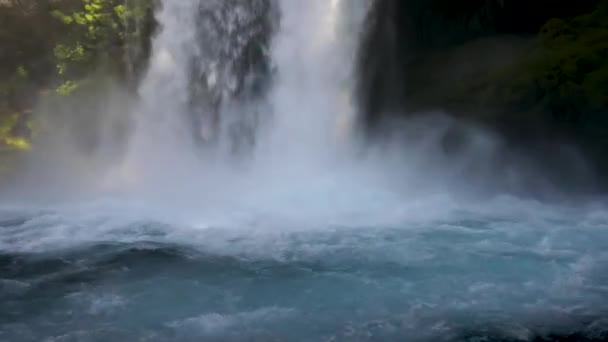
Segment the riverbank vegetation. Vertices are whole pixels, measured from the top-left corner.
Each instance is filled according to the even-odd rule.
[[[30,140],[36,133],[36,105],[42,101],[55,102],[67,101],[69,97],[77,97],[98,88],[98,75],[114,79],[126,85],[126,89],[135,85],[145,67],[149,49],[149,42],[154,26],[152,0],[5,0],[0,3],[0,89],[0,171],[8,169],[12,159],[7,157],[31,148]]]

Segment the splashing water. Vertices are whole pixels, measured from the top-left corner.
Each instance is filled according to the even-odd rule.
[[[357,160],[354,127],[356,119],[352,88],[355,49],[368,4],[366,0],[165,0],[156,15],[162,28],[154,40],[149,72],[141,84],[140,99],[134,119],[136,126],[125,161],[99,181],[104,188],[83,189],[89,195],[42,205],[4,201],[0,211],[0,340],[97,341],[101,340],[196,341],[288,340],[293,341],[529,341],[539,335],[579,333],[588,338],[605,338],[608,288],[606,242],[608,238],[608,219],[603,204],[553,205],[504,196],[481,200],[447,192],[437,167],[448,165],[444,160],[419,157],[436,154],[434,144],[400,145],[394,152]],[[493,153],[485,136],[475,136],[473,154]],[[231,157],[241,144],[248,145],[246,163],[235,163]],[[431,121],[432,128],[413,125],[413,133],[442,131],[441,122]],[[265,75],[269,85],[255,92],[258,73]]]

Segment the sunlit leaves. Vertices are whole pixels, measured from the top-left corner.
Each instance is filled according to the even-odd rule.
[[[55,18],[61,21],[65,24],[68,25],[74,22],[74,18],[72,16],[64,14],[64,13],[58,10],[55,10],[51,12],[51,15]]]
[[[131,6],[126,6],[122,0],[73,0],[81,5],[69,10],[62,11],[56,10],[52,12],[52,16],[69,27],[68,32],[55,47],[54,52],[57,73],[65,82],[57,88],[57,93],[64,95],[70,94],[74,88],[75,81],[66,82],[81,78],[94,68],[98,61],[120,61],[122,56],[113,55],[120,52],[116,47],[126,45],[131,36],[139,35],[139,29],[128,27],[128,23],[137,22],[144,16],[150,14],[147,10],[151,7],[152,0],[138,0],[131,2]]]
[[[25,137],[14,134],[15,128],[19,125],[20,119],[20,113],[12,113],[14,114],[0,116],[0,146],[4,146],[10,149],[15,150],[27,150],[31,148],[29,141]]]
[[[16,73],[17,77],[18,77],[25,80],[26,79],[28,78],[29,74],[29,73],[25,66],[21,65],[20,64],[17,68]]]
[[[56,90],[57,94],[65,96],[72,94],[79,86],[76,82],[69,80],[59,86]]]
[[[118,18],[119,18],[122,20],[126,20],[129,13],[128,13],[126,8],[125,6],[121,4],[114,7],[114,11]]]

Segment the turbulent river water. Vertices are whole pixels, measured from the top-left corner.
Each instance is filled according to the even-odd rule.
[[[304,190],[299,197],[279,192],[272,198],[244,200],[229,210],[209,207],[192,213],[166,210],[169,204],[105,201],[37,207],[5,206],[0,212],[0,299],[0,341],[396,341],[528,341],[538,336],[579,334],[589,338],[605,338],[608,285],[608,254],[605,248],[608,237],[608,213],[595,206],[580,208],[551,206],[505,197],[465,206],[447,198],[433,198],[432,203],[410,200],[407,204],[378,193],[349,193],[340,198]],[[276,202],[266,212],[259,206],[260,200]]]
[[[463,158],[444,160],[437,156],[436,139],[372,148],[359,154],[352,97],[354,50],[366,10],[365,1],[337,0],[219,1],[165,0],[156,15],[162,29],[154,40],[150,69],[140,88],[140,103],[132,117],[136,124],[125,159],[98,174],[81,167],[76,176],[69,163],[52,177],[38,166],[38,182],[25,182],[0,198],[0,341],[507,341],[550,340],[554,335],[571,341],[608,338],[608,214],[602,201],[573,204],[547,203],[500,194],[482,195],[468,188],[466,178],[451,173],[493,152],[491,140],[479,134]],[[278,6],[272,41],[261,50],[271,66],[272,84],[257,100],[239,98],[238,64],[252,36],[258,38],[258,15],[271,15],[268,6]],[[244,161],[227,157],[242,140],[250,145]],[[442,129],[436,124],[411,128],[411,134],[431,136]],[[197,149],[202,141],[214,148]],[[192,84],[205,85],[193,93]]]

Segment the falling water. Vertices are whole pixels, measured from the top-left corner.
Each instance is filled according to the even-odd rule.
[[[282,155],[296,155],[300,158],[318,157],[334,148],[339,139],[344,139],[354,119],[354,112],[351,101],[353,62],[355,53],[353,41],[357,39],[357,28],[350,31],[345,30],[345,24],[362,19],[346,17],[345,6],[364,6],[356,1],[324,0],[302,1],[283,0],[279,2],[281,7],[281,28],[272,45],[272,58],[279,72],[270,96],[273,110],[277,117],[270,141],[275,153]]]
[[[118,184],[138,182],[142,185],[163,183],[166,178],[190,178],[218,161],[217,156],[224,160],[236,151],[246,150],[258,168],[265,168],[269,163],[286,165],[290,163],[313,164],[344,154],[355,119],[355,111],[352,106],[352,88],[356,45],[366,9],[366,1],[317,0],[305,2],[292,0],[220,1],[189,0],[185,1],[165,1],[156,14],[161,29],[153,42],[149,70],[140,87],[140,104],[135,114],[135,129],[125,162],[109,175],[107,183]],[[265,82],[271,85],[264,90],[257,89]]]
[[[220,140],[231,139],[229,123],[251,120],[251,108],[264,101],[270,104],[264,114],[269,127],[251,125],[257,138],[250,139],[249,144],[261,139],[261,146],[254,151],[263,159],[268,153],[279,158],[290,156],[318,155],[334,147],[338,138],[343,139],[355,118],[351,103],[351,90],[354,54],[358,31],[354,22],[362,22],[363,11],[359,11],[358,18],[344,16],[344,6],[365,7],[363,2],[354,2],[315,0],[306,3],[294,0],[266,1],[191,1],[166,1],[157,16],[162,29],[154,41],[150,69],[141,86],[141,106],[138,115],[133,155],[140,159],[152,153],[156,156],[191,154],[197,137],[207,141],[217,134]],[[271,53],[257,57],[266,60],[273,68],[271,89],[255,103],[251,101],[230,106],[245,81],[245,73],[252,71],[237,64],[255,64],[257,61],[241,61],[246,53],[247,44],[264,39],[264,34],[272,34],[272,40],[267,48]],[[267,6],[275,6],[280,18],[276,31],[260,24],[271,13]],[[192,125],[196,126],[194,138],[190,132]],[[196,29],[202,23],[203,30]]]
[[[156,15],[161,28],[154,39],[149,70],[141,85],[127,157],[102,181],[114,191],[93,190],[92,199],[38,205],[1,205],[0,219],[0,340],[97,341],[249,341],[527,341],[552,333],[568,335],[574,330],[588,336],[606,336],[606,322],[608,217],[604,205],[557,206],[507,196],[478,200],[446,192],[438,168],[453,169],[459,160],[440,160],[435,138],[420,145],[398,144],[394,159],[387,153],[375,159],[338,158],[347,156],[355,136],[352,82],[355,51],[368,0],[164,0]],[[433,137],[445,128],[435,122],[411,123],[411,132]],[[471,156],[494,152],[485,138],[475,136]],[[230,154],[246,161],[245,165],[231,162]],[[249,143],[249,149],[234,148]]]
[[[152,150],[157,155],[172,151],[177,152],[187,148],[190,143],[184,116],[187,111],[189,99],[189,79],[188,67],[193,59],[197,59],[200,55],[196,43],[196,22],[198,11],[198,1],[168,1],[164,2],[157,14],[157,21],[161,24],[160,32],[153,42],[150,66],[147,74],[140,87],[141,102],[136,120],[137,124],[135,136],[133,140],[135,146],[134,155],[140,155]]]

